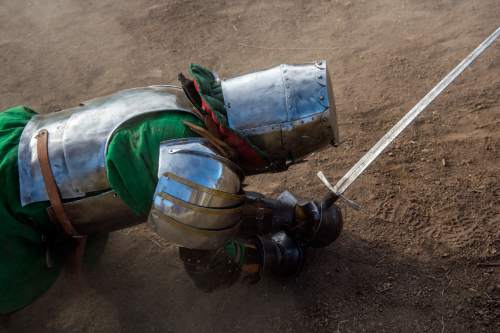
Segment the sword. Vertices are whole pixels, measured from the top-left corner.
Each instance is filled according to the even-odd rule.
[[[329,182],[323,172],[319,171],[317,175],[322,182],[331,192],[334,201],[340,198],[344,199],[349,206],[355,209],[360,209],[359,205],[342,195],[356,179],[367,169],[390,144],[422,113],[434,99],[438,96],[485,50],[500,36],[500,26],[450,72],[431,90],[406,114],[349,170],[333,187]]]

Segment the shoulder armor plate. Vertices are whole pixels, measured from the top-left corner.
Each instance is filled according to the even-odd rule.
[[[106,176],[105,165],[105,154],[108,142],[114,131],[122,126],[126,121],[155,112],[178,111],[192,112],[192,106],[179,87],[163,85],[123,90],[108,96],[97,98],[83,103],[77,107],[54,113],[34,116],[25,128],[20,139],[18,162],[20,185],[21,205],[26,205],[30,203],[48,200],[40,170],[36,150],[36,134],[42,129],[46,129],[49,133],[49,157],[54,176],[62,197],[66,199],[83,197],[86,193],[109,189],[109,184]]]
[[[155,192],[153,205],[149,220],[156,232],[169,241],[188,248],[207,249],[218,248],[238,230],[241,215],[241,211],[245,198],[241,191],[242,172],[237,165],[216,153],[205,139],[192,139],[170,140],[161,144],[160,149],[159,172],[159,181]]]

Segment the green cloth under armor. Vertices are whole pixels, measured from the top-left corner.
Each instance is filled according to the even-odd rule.
[[[200,96],[214,112],[219,121],[224,127],[228,126],[227,116],[227,111],[224,105],[224,101],[221,83],[216,78],[212,72],[202,66],[195,64],[190,64],[189,69],[189,73],[197,81]]]
[[[54,269],[46,269],[46,245],[43,241],[42,235],[49,239],[57,238],[57,231],[54,224],[50,222],[45,211],[47,203],[30,204],[22,209],[19,198],[19,183],[17,162],[19,139],[24,127],[35,113],[29,109],[19,106],[0,113],[0,314],[18,310],[31,302],[51,286],[59,274],[61,264],[56,260]]]
[[[169,111],[136,124],[129,125],[120,129],[111,140],[106,158],[107,170],[107,176],[112,189],[116,191],[122,200],[139,215],[148,215],[157,183],[159,148],[161,142],[170,139],[193,137],[199,136],[182,123],[188,121],[199,126],[203,126],[200,120],[195,116],[185,112],[175,112]]]

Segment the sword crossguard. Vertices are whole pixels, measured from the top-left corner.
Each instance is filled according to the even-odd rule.
[[[321,181],[328,189],[330,192],[324,197],[323,202],[325,203],[332,204],[338,200],[338,199],[342,199],[349,207],[358,211],[361,210],[361,205],[343,195],[343,194],[337,192],[335,189],[327,179],[323,172],[319,171],[317,174],[318,177]]]

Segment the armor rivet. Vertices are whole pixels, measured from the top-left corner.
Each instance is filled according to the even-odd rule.
[[[198,263],[200,263],[200,260],[195,261]]]
[[[319,96],[319,98],[321,101],[324,100],[324,96],[320,95],[322,96]]]
[[[190,262],[191,262],[191,259],[188,258],[187,261]]]

